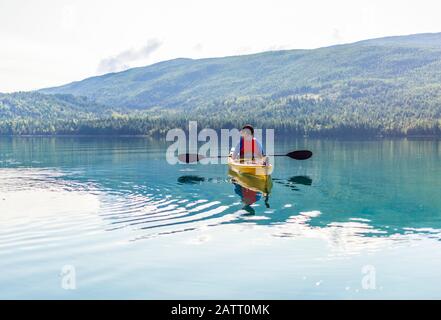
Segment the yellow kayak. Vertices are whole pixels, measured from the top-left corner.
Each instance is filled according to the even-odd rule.
[[[235,172],[239,174],[245,174],[254,176],[265,179],[272,174],[273,166],[270,164],[265,165],[246,160],[242,163],[239,161],[234,160],[230,157],[228,157],[228,164],[230,169]]]

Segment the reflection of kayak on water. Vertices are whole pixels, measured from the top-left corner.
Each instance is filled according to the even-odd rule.
[[[259,192],[264,195],[268,195],[271,191],[272,187],[272,180],[270,175],[264,177],[260,176],[256,176],[248,174],[241,174],[230,168],[228,172],[229,176],[233,179],[233,182],[235,182],[244,188],[255,192]]]
[[[250,206],[261,199],[263,195],[265,204],[268,209],[269,207],[269,195],[271,191],[272,185],[272,181],[271,176],[267,176],[263,179],[256,176],[251,175],[247,174],[240,174],[230,168],[228,173],[231,178],[233,183],[235,187],[235,193],[241,197],[242,202],[245,206],[242,208],[250,214],[255,214],[255,210]]]

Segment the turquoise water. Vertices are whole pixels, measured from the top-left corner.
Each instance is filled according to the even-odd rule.
[[[0,138],[0,298],[55,298],[64,299],[91,298],[204,299],[208,298],[355,299],[400,298],[441,298],[441,142],[434,140],[393,140],[347,141],[301,139],[279,143],[275,149],[280,153],[298,149],[310,149],[315,153],[312,159],[301,162],[277,157],[270,194],[246,188],[243,182],[230,178],[224,165],[170,165],[164,160],[167,144],[143,138],[61,138]],[[66,286],[66,265],[70,276],[75,286]]]

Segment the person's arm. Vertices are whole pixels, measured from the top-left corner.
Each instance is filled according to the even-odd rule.
[[[265,156],[265,152],[261,143],[256,139],[257,150],[256,155],[260,157],[264,157]]]
[[[238,159],[240,155],[240,142],[239,142],[234,149],[232,156],[233,159]]]

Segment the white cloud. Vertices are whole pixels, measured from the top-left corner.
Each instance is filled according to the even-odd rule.
[[[130,68],[131,63],[141,60],[149,58],[151,54],[159,48],[162,44],[159,40],[155,39],[149,39],[146,45],[139,49],[133,49],[126,50],[121,52],[115,56],[109,57],[101,60],[96,71],[100,74],[112,72],[116,72],[124,70]]]
[[[183,1],[177,0],[93,0],[41,0],[37,1],[19,0],[0,0],[0,38],[2,42],[0,53],[0,92],[35,89],[47,86],[58,85],[96,75],[98,65],[98,72],[116,71],[129,67],[140,66],[178,57],[198,58],[250,53],[273,49],[313,48],[383,36],[441,31],[441,2],[434,0],[407,0],[395,1],[373,0],[337,0],[333,1],[319,0],[224,0],[220,1],[190,0]],[[161,39],[162,43],[152,51],[146,50],[145,39]]]

